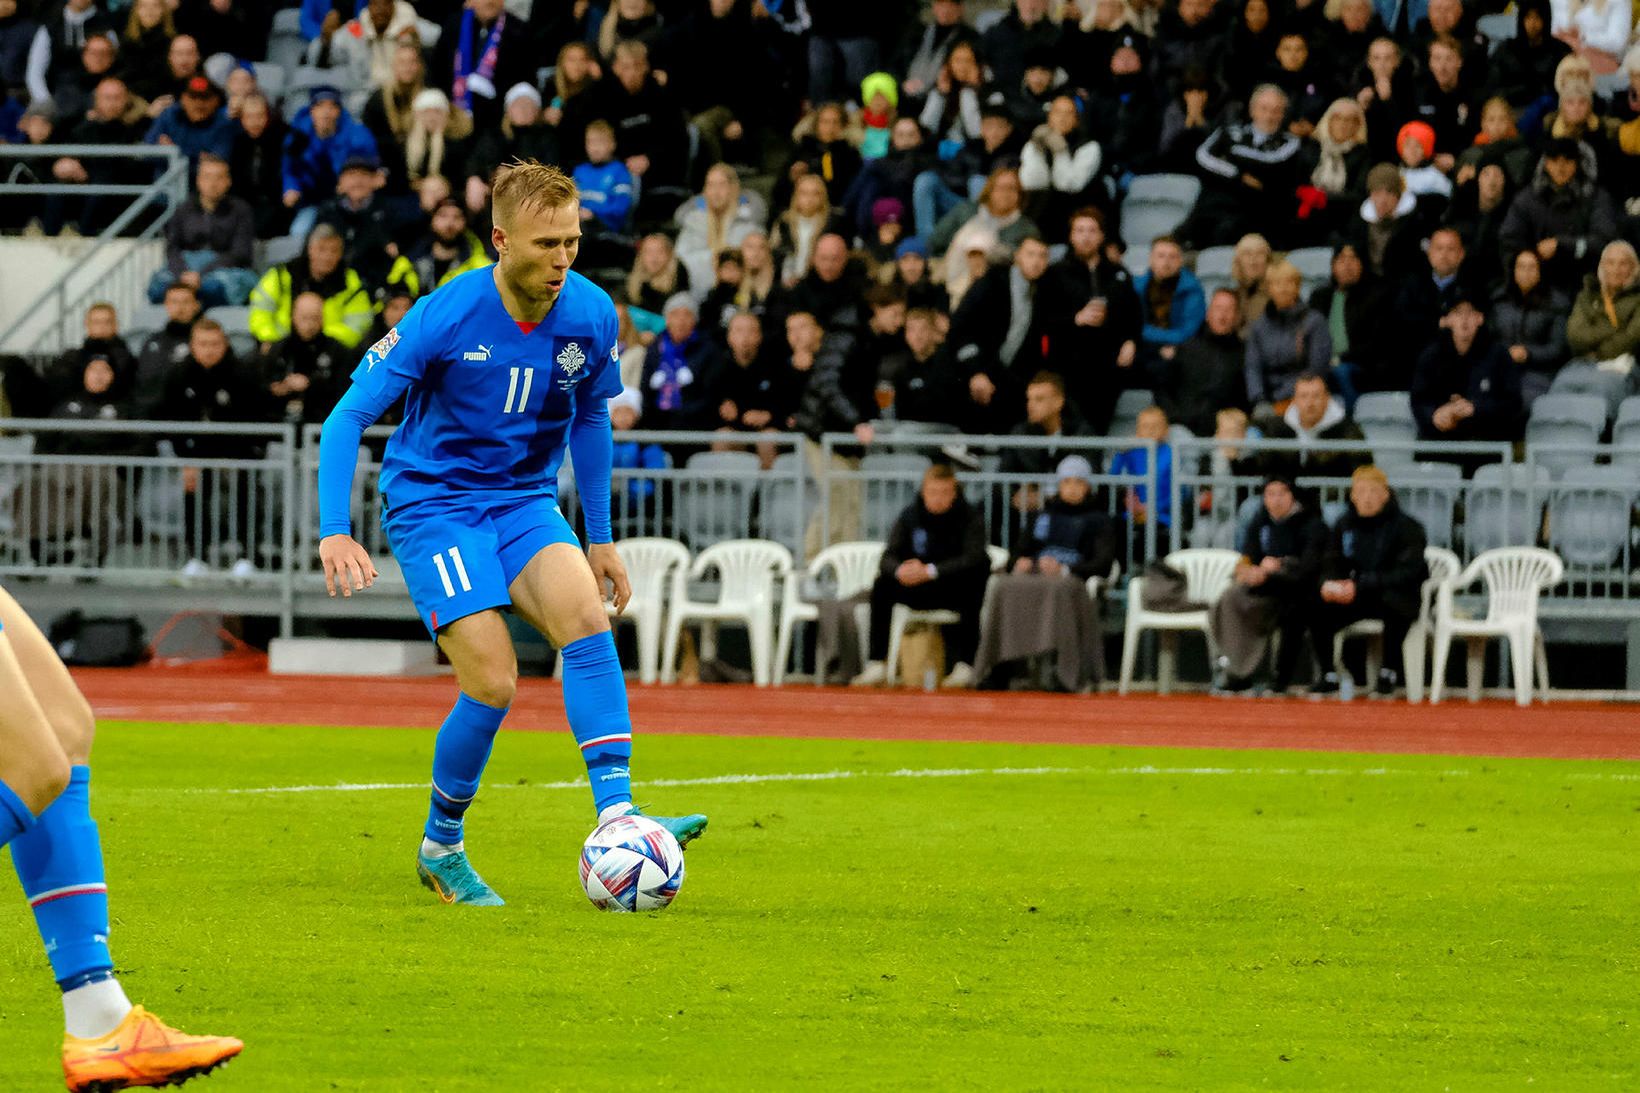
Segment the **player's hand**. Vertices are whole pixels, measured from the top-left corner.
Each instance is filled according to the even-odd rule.
[[[349,535],[335,534],[320,539],[319,550],[328,594],[335,598],[339,588],[343,597],[351,597],[354,591],[368,588],[379,575],[368,552]]]
[[[600,599],[603,598],[606,578],[613,589],[613,602],[618,615],[623,613],[631,598],[631,586],[627,572],[613,543],[594,543],[588,547],[588,560],[599,589]]]

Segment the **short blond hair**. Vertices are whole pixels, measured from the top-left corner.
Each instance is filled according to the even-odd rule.
[[[513,224],[520,209],[537,211],[562,208],[578,201],[578,190],[573,180],[558,167],[541,163],[533,159],[516,159],[497,168],[492,185],[492,211],[494,220],[504,226]]]

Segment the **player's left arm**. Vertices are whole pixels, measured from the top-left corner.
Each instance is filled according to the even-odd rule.
[[[596,366],[575,391],[575,410],[569,430],[569,446],[585,524],[589,562],[601,594],[607,579],[613,590],[613,601],[618,613],[623,611],[632,594],[628,575],[613,544],[610,509],[613,456],[612,430],[607,400],[620,392],[619,356],[614,315],[612,306],[606,326],[606,336],[595,354]]]

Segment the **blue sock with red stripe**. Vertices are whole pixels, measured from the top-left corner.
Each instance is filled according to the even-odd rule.
[[[561,650],[563,665],[563,693],[567,718],[587,767],[597,811],[631,800],[629,764],[632,750],[631,724],[623,673],[611,631],[606,631],[574,641]]]
[[[97,826],[89,812],[89,766],[73,766],[68,787],[40,816],[34,827],[11,842],[14,866],[34,914],[57,982],[66,991],[109,977],[113,966],[108,944],[109,912],[102,853]]]
[[[36,817],[24,802],[4,781],[0,781],[0,849],[15,838],[32,829],[36,822]]]
[[[455,706],[440,728],[435,744],[430,811],[424,834],[431,842],[450,846],[463,841],[463,817],[476,795],[482,774],[492,751],[495,736],[508,710],[489,706],[459,692]]]

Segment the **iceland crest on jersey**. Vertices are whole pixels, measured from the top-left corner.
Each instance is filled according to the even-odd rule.
[[[564,344],[556,356],[556,362],[560,366],[562,374],[557,381],[560,390],[569,390],[583,377],[586,355],[577,341],[571,340]]]

